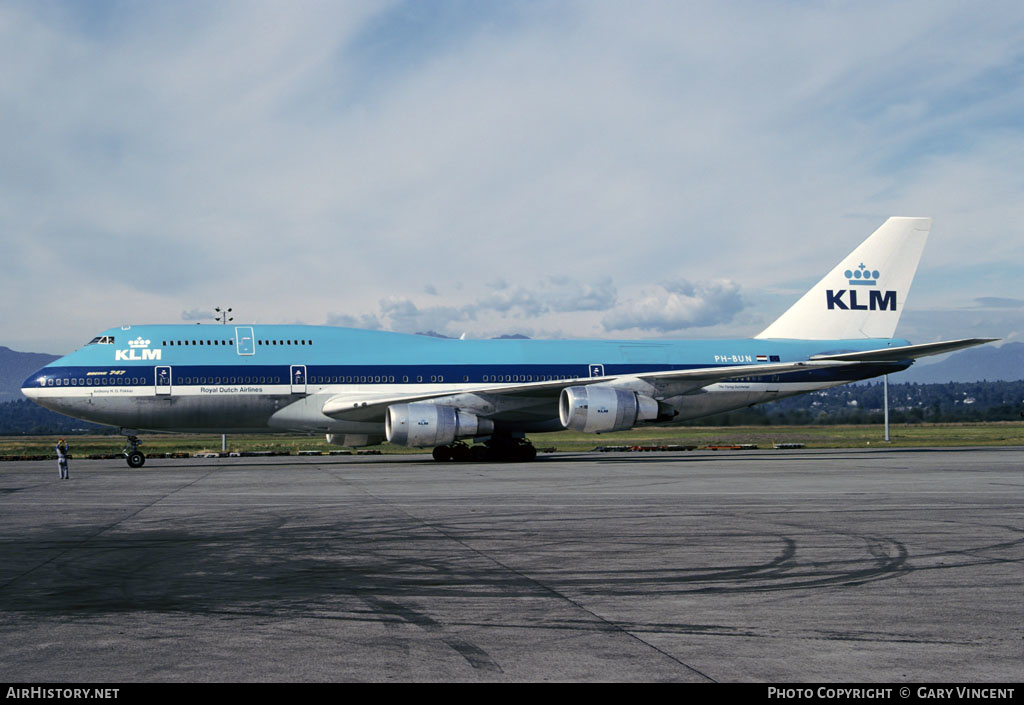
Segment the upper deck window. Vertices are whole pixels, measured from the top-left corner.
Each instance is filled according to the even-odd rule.
[[[115,340],[114,336],[97,336],[88,343],[89,345],[96,344],[114,344]]]

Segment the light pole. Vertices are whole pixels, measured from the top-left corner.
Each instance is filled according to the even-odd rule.
[[[228,315],[233,311],[230,307],[223,311],[220,307],[215,307],[216,314],[215,319],[221,322],[224,326],[230,321],[235,320]],[[226,434],[222,434],[222,452],[226,452]]]
[[[890,443],[889,407],[888,382],[888,374],[883,376],[883,393],[884,415],[884,439],[886,443]],[[891,341],[886,345],[891,346]]]
[[[888,444],[890,441],[889,412],[888,380],[888,375],[884,375],[883,380],[884,417],[884,439]]]

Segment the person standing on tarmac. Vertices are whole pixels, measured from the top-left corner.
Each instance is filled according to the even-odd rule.
[[[65,439],[61,438],[56,447],[58,461],[59,475],[60,479],[69,479],[69,465],[68,467],[69,455],[68,446]]]

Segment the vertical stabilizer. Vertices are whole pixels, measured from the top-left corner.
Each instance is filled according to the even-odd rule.
[[[816,339],[889,338],[893,336],[931,226],[931,218],[891,217],[771,325],[759,334],[756,338]]]

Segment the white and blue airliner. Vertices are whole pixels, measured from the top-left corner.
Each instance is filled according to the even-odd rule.
[[[915,345],[893,336],[931,224],[930,218],[890,218],[774,323],[751,340],[458,340],[346,328],[297,325],[126,325],[104,331],[84,347],[47,365],[23,382],[22,393],[44,407],[88,421],[119,427],[129,441],[124,453],[133,468],[145,463],[137,436],[140,431],[226,433],[292,432],[325,433],[330,443],[352,447],[388,443],[432,449],[436,459],[532,459],[536,453],[525,434],[570,429],[594,434],[705,416],[903,370],[917,358],[988,342],[981,338]]]

